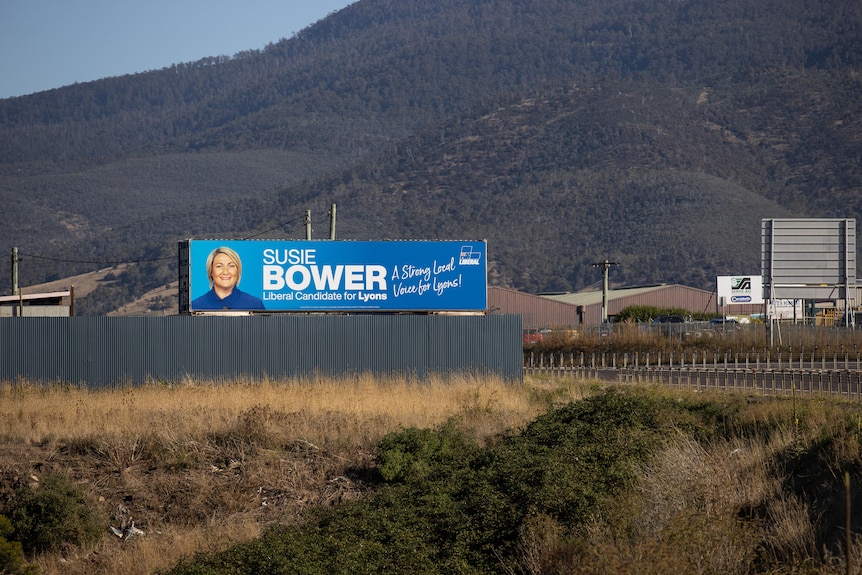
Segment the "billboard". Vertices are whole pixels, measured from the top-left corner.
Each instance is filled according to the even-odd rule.
[[[856,300],[856,219],[819,219],[762,219],[761,271],[765,299]]]
[[[762,276],[758,275],[740,275],[738,276],[717,276],[717,294],[719,301],[723,301],[725,305],[744,304],[764,304],[762,282]]]
[[[484,311],[487,306],[487,246],[485,241],[382,241],[286,240],[185,240],[179,246],[180,278],[180,313],[225,311],[268,312],[352,312],[379,311],[383,312]]]

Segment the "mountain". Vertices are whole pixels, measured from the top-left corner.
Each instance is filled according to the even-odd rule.
[[[760,265],[760,220],[767,217],[856,217],[862,213],[862,7],[848,0],[741,1],[527,0],[361,0],[286,39],[262,49],[0,101],[0,200],[4,206],[0,245],[21,248],[21,285],[35,284],[124,262],[137,262],[80,302],[84,313],[108,313],[141,294],[176,280],[176,240],[188,237],[304,237],[304,211],[312,210],[316,237],[323,237],[329,205],[338,205],[338,238],[488,239],[491,283],[534,292],[579,289],[601,278],[591,262],[613,259],[613,283],[676,282],[711,289],[717,275],[758,272]],[[7,269],[1,269],[0,291],[11,285]]]

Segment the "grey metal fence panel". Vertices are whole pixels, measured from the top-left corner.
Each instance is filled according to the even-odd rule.
[[[516,315],[467,316],[369,315],[348,316],[313,315],[230,317],[208,316],[28,318],[0,318],[0,381],[64,382],[96,386],[134,384],[155,380],[178,381],[188,377],[222,380],[244,377],[342,376],[369,373],[377,375],[424,377],[466,372],[499,376],[507,380],[522,381],[521,317]]]

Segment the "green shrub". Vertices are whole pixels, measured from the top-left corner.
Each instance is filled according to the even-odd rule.
[[[693,312],[685,309],[672,307],[668,308],[660,308],[656,306],[646,305],[632,305],[622,309],[616,315],[619,322],[631,322],[650,323],[657,317],[664,314],[674,316],[680,316],[686,318],[690,318],[695,321],[706,321],[712,318],[715,314],[698,311]]]
[[[642,322],[640,323],[650,322],[659,315],[667,312],[656,306],[648,305],[632,305],[624,308],[619,311],[616,316],[620,322]]]
[[[0,573],[7,575],[35,575],[38,571],[35,565],[29,564],[24,560],[23,548],[20,542],[13,540],[14,529],[10,521],[4,516],[0,514]]]
[[[78,545],[93,542],[103,533],[107,525],[93,509],[87,505],[81,492],[67,477],[59,474],[46,474],[39,486],[35,489],[25,485],[17,488],[8,506],[8,515],[18,539],[27,553],[41,552],[60,548],[64,544]]]
[[[411,428],[385,436],[378,445],[378,469],[384,479],[392,483],[417,482],[428,478],[431,473],[444,471],[453,465],[457,465],[475,454],[479,448],[475,442],[456,426],[453,421],[436,430]]]
[[[452,421],[436,430],[410,428],[385,436],[378,445],[378,468],[385,483],[364,501],[316,512],[304,527],[272,530],[259,540],[178,565],[171,575],[211,575],[234,572],[328,574],[345,573],[486,574],[517,571],[519,543],[525,525],[537,516],[547,516],[568,529],[576,529],[598,511],[602,503],[633,482],[636,469],[659,443],[667,403],[646,393],[610,392],[548,412],[519,433],[500,438],[493,446],[482,448]]]

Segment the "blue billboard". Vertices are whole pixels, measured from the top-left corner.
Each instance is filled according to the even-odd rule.
[[[180,272],[188,270],[187,281],[181,277],[181,311],[200,312],[229,310],[254,312],[369,311],[406,311],[417,312],[440,311],[484,311],[487,306],[487,247],[485,241],[388,241],[278,240],[188,240],[180,245]]]

